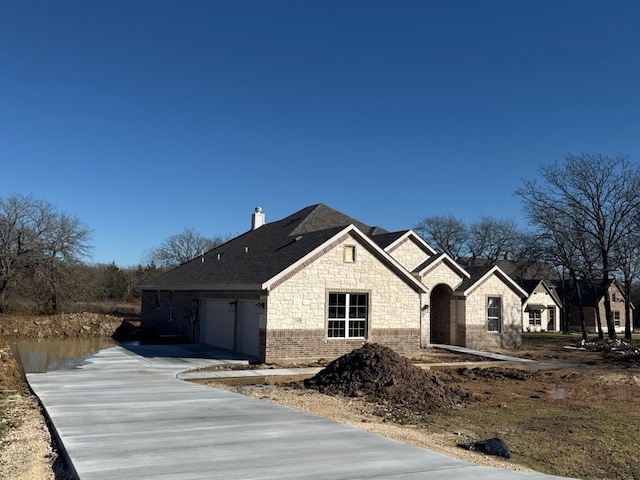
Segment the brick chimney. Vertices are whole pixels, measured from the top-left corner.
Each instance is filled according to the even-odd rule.
[[[255,213],[252,214],[251,223],[251,230],[254,230],[265,224],[265,216],[262,212],[262,208],[260,207],[255,207]]]

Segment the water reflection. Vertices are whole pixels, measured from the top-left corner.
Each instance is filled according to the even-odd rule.
[[[58,340],[34,342],[20,342],[13,346],[14,355],[21,365],[25,373],[42,373],[53,370],[63,370],[72,369],[84,363],[85,358],[103,349],[115,345],[114,341],[107,339],[71,339],[67,340]]]

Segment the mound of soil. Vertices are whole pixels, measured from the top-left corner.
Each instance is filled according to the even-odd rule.
[[[427,415],[438,409],[449,408],[468,402],[471,398],[469,393],[457,387],[447,386],[437,374],[421,369],[389,348],[375,343],[369,343],[333,361],[313,377],[304,381],[305,387],[327,394],[361,398],[378,406],[376,413],[385,419],[401,423],[418,423]]]

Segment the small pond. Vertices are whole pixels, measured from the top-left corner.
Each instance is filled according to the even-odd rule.
[[[32,341],[15,343],[12,347],[12,352],[17,361],[21,364],[24,373],[42,373],[54,370],[66,370],[75,368],[83,364],[86,357],[96,353],[102,349],[114,346],[117,342],[107,339],[68,339],[66,340]]]

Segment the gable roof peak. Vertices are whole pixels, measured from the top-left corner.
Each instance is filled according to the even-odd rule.
[[[353,225],[365,234],[370,236],[372,232],[387,232],[379,227],[372,227],[357,220],[324,204],[320,203],[305,208],[282,220],[293,227],[289,235],[297,236],[308,233]]]

